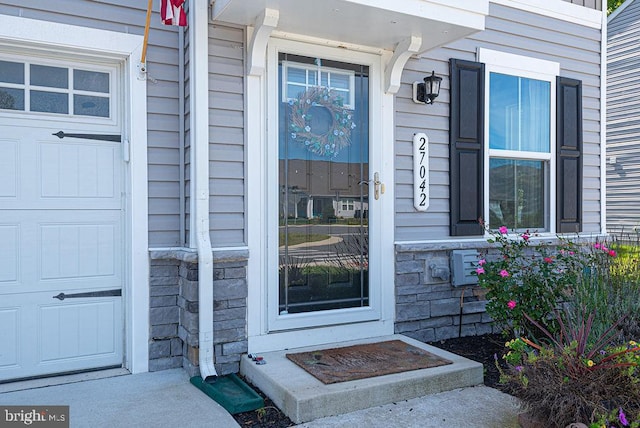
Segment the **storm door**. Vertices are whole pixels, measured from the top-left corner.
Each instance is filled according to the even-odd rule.
[[[277,307],[271,309],[279,320],[297,320],[284,324],[294,328],[325,325],[371,319],[369,264],[370,244],[369,221],[371,208],[370,197],[374,192],[374,184],[370,181],[369,160],[369,67],[321,58],[278,53],[278,203],[271,206],[277,212],[278,226]]]

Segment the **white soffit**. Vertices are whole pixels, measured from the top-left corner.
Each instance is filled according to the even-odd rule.
[[[278,31],[365,46],[393,50],[398,43],[409,36],[422,37],[421,53],[433,48],[467,36],[485,29],[485,19],[489,11],[489,0],[289,0],[212,0],[212,20],[242,25],[254,25],[257,17],[266,9],[274,9],[279,11]]]

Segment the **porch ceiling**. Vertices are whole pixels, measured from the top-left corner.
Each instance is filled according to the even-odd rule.
[[[393,50],[399,42],[411,35],[423,38],[419,53],[461,38],[484,29],[485,18],[488,14],[489,0],[289,0],[212,0],[212,20],[244,25],[254,25],[257,17],[267,8],[279,10],[279,18],[276,30],[291,33],[354,44]]]

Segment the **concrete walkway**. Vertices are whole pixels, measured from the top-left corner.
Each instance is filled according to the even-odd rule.
[[[240,426],[223,408],[189,383],[188,376],[181,368],[159,372],[87,380],[91,375],[78,375],[73,383],[47,386],[50,380],[44,380],[0,385],[0,405],[70,405],[70,427],[147,428],[200,427],[235,428]],[[483,386],[477,386],[449,391],[330,417],[323,418],[299,425],[300,428],[366,427],[371,428],[423,428],[440,427],[463,428],[517,428],[518,403],[514,398],[497,390]],[[9,392],[2,391],[22,388],[31,388]]]
[[[239,426],[228,412],[198,389],[189,383],[189,378],[182,368],[158,372],[119,376],[93,380],[89,380],[53,386],[36,387],[12,392],[0,393],[0,405],[70,405],[70,427],[146,428],[183,427],[195,428],[202,427],[230,428]],[[12,385],[0,385],[0,391],[5,390]]]
[[[342,415],[323,418],[296,426],[302,428],[333,428],[356,427],[379,428],[514,428],[518,428],[517,415],[520,410],[519,405],[516,399],[495,389],[482,386],[476,386],[454,390],[354,412]]]

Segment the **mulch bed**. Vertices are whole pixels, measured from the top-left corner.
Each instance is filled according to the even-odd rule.
[[[498,333],[493,335],[473,336],[444,340],[430,343],[432,345],[484,364],[484,385],[504,391],[499,382],[499,372],[495,364],[496,358],[501,364],[505,341]],[[283,413],[260,391],[254,387],[257,393],[265,399],[265,407],[254,411],[241,413],[234,415],[236,421],[242,428],[283,428],[296,425]]]

